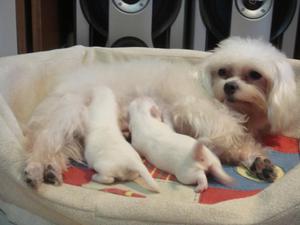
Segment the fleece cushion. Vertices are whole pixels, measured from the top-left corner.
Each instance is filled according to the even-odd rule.
[[[85,164],[74,163],[64,175],[64,185],[57,187],[49,185],[44,185],[37,191],[30,189],[24,182],[22,176],[25,158],[21,128],[27,120],[35,106],[31,100],[33,96],[40,99],[47,93],[30,93],[30,89],[39,79],[43,75],[55,78],[66,72],[72,71],[83,65],[96,63],[100,61],[113,64],[121,60],[144,57],[156,59],[161,58],[176,61],[185,61],[193,64],[200,62],[207,53],[183,50],[167,50],[136,48],[120,49],[90,48],[78,46],[73,48],[9,57],[0,59],[0,199],[0,208],[8,214],[12,220],[22,224],[22,220],[16,218],[25,217],[29,213],[41,217],[43,221],[55,224],[92,224],[227,224],[273,224],[300,224],[300,187],[299,145],[299,135],[294,137],[274,136],[266,137],[265,144],[269,149],[271,157],[277,166],[279,172],[282,176],[273,184],[269,184],[255,180],[244,168],[226,167],[225,169],[238,180],[237,184],[230,188],[222,186],[211,180],[207,191],[200,195],[193,193],[193,187],[179,184],[173,176],[158,170],[145,161],[148,168],[159,183],[162,190],[162,194],[156,194],[145,191],[141,180],[125,183],[119,183],[111,186],[96,184],[89,180],[93,171],[88,169]],[[7,77],[20,73],[27,90],[14,90],[13,84],[9,83]],[[17,91],[25,98],[20,102],[16,102],[8,93]],[[296,71],[300,72],[300,62],[290,60]],[[26,74],[33,74],[36,79],[26,80]],[[12,213],[17,211],[21,213]]]

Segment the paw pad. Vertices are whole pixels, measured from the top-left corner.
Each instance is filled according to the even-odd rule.
[[[269,159],[265,159],[261,157],[257,157],[253,163],[250,168],[251,172],[256,175],[259,179],[264,180],[268,182],[273,182],[277,177],[275,170],[275,168],[271,161]]]

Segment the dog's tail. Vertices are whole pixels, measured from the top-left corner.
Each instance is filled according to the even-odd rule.
[[[146,181],[146,183],[149,187],[151,191],[159,193],[160,192],[159,187],[156,181],[154,180],[149,172],[145,166],[141,163],[139,163],[137,167],[134,170],[138,172],[142,178]]]

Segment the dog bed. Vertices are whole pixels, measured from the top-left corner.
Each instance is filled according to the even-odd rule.
[[[26,122],[34,107],[30,98],[41,98],[47,93],[31,93],[27,91],[21,103],[16,101],[8,94],[0,96],[0,212],[7,215],[8,219],[12,222],[19,225],[38,224],[86,224],[204,224],[214,225],[219,224],[260,224],[300,224],[300,188],[299,143],[299,133],[293,137],[277,136],[266,137],[264,142],[270,152],[270,156],[277,166],[280,177],[276,182],[271,185],[257,180],[242,167],[225,167],[226,171],[236,178],[237,184],[232,187],[224,187],[210,179],[209,189],[201,195],[195,194],[192,187],[178,184],[173,176],[158,170],[145,161],[148,168],[161,187],[162,193],[158,194],[151,193],[142,188],[140,179],[134,182],[120,183],[110,186],[97,184],[90,181],[93,171],[87,168],[85,164],[73,162],[69,170],[64,173],[64,185],[57,187],[49,185],[44,185],[37,191],[30,189],[24,182],[22,176],[24,161],[23,136],[20,128]],[[120,60],[128,60],[141,57],[155,59],[159,58],[174,61],[185,61],[192,64],[199,63],[208,53],[184,50],[166,50],[135,48],[121,49],[92,48],[77,46],[72,48],[10,57],[0,59],[0,93],[9,93],[2,90],[18,91],[21,96],[24,90],[13,90],[13,84],[8,83],[7,77],[17,73],[21,74],[19,82],[24,82],[24,86],[28,89],[33,85],[37,85],[40,77],[44,75],[56,77],[82,66],[99,62],[116,63]],[[296,71],[300,73],[300,63],[295,60],[290,60]],[[26,80],[26,74],[35,74],[36,80]]]

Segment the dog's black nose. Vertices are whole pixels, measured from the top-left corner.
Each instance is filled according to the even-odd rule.
[[[234,94],[239,88],[237,83],[233,81],[229,82],[224,85],[224,90],[225,94],[229,96]]]

